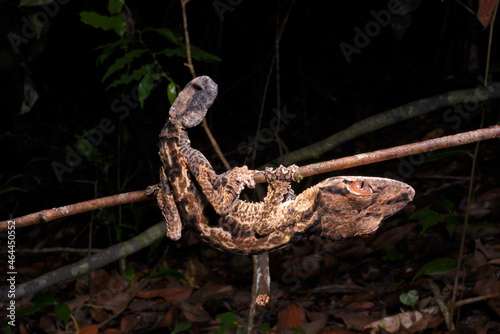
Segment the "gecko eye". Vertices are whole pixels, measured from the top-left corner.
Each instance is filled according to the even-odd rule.
[[[349,191],[357,195],[361,195],[364,196],[369,195],[372,193],[372,189],[368,183],[361,180],[357,180],[349,184]]]

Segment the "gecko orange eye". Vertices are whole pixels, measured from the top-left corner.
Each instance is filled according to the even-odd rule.
[[[368,183],[361,180],[359,180],[352,182],[349,186],[349,190],[353,193],[355,194],[364,196],[369,195],[372,193],[372,189]]]

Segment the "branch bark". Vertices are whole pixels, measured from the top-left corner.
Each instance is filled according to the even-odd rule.
[[[28,282],[17,285],[15,298],[17,299],[34,294],[44,289],[67,279],[74,279],[80,276],[88,273],[105,265],[136,252],[150,245],[156,241],[164,237],[166,232],[165,222],[160,222],[137,236],[125,242],[113,246],[99,253],[83,259],[75,263],[71,264],[65,266],[42,275]],[[2,287],[0,290],[0,300],[7,300],[8,287]]]
[[[155,192],[152,185],[145,190],[136,191],[100,198],[78,203],[56,208],[48,209],[9,220],[15,220],[15,224],[16,228],[20,228],[57,219],[95,210],[121,205],[155,199]],[[0,222],[0,231],[3,232],[7,230],[8,220]]]
[[[479,141],[500,137],[500,126],[493,126],[491,127],[429,140],[376,151],[327,161],[308,165],[300,167],[295,176],[300,179],[304,177],[330,172],[383,161],[440,149],[463,145]],[[257,183],[265,182],[264,173],[258,173],[254,178]]]

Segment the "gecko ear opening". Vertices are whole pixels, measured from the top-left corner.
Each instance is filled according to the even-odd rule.
[[[170,109],[169,114],[172,122],[185,128],[190,128],[195,126],[202,122],[208,110],[213,103],[217,95],[218,87],[216,83],[208,76],[201,76],[190,81],[178,95]]]

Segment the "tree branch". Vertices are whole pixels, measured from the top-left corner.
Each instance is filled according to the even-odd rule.
[[[295,176],[298,179],[305,177],[354,167],[388,160],[435,150],[463,145],[488,139],[491,139],[500,137],[500,126],[496,125],[491,127],[429,140],[410,144],[403,145],[387,149],[378,150],[373,152],[359,154],[352,156],[312,164],[300,167]],[[257,183],[265,182],[264,173],[262,171],[253,177]]]
[[[77,262],[65,266],[42,275],[31,281],[17,285],[15,298],[17,299],[34,294],[44,289],[62,281],[69,279],[73,279],[90,272],[112,262],[136,252],[150,245],[156,241],[164,237],[166,232],[165,222],[160,222],[137,236],[125,242],[113,246],[99,253],[83,259]],[[2,287],[0,290],[0,300],[7,300],[8,287]]]
[[[154,199],[155,192],[153,186],[144,190],[136,191],[100,198],[65,206],[41,211],[31,214],[12,219],[10,220],[15,220],[15,227],[19,228],[50,221],[61,218],[95,210],[110,207]],[[7,231],[8,220],[0,222],[0,231]]]
[[[500,137],[500,126],[492,126],[492,127],[415,143],[395,147],[333,160],[307,165],[299,168],[296,174],[296,178],[300,179],[304,177],[335,171],[392,159],[471,143],[488,139],[496,138]],[[155,198],[153,195],[154,186],[150,186],[146,190],[126,193],[88,201],[57,208],[50,209],[13,219],[16,221],[16,228],[28,226],[39,223],[45,222],[72,215],[116,205],[121,205]],[[257,183],[261,183],[265,182],[264,172],[255,174],[254,179]],[[0,224],[0,231],[7,231],[8,221],[2,221]]]

